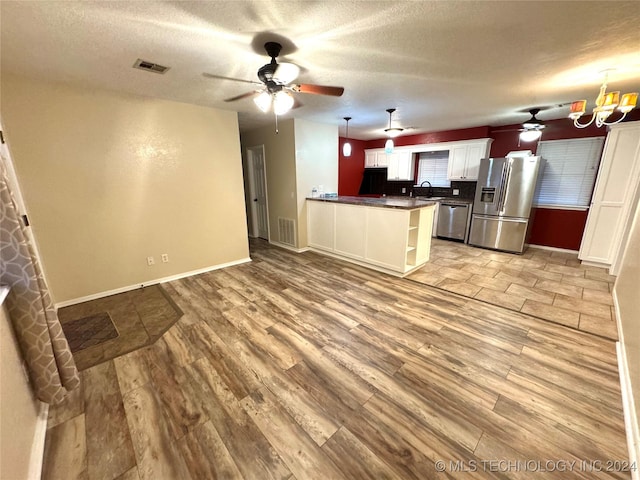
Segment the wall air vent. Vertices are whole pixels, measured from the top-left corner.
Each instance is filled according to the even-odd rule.
[[[278,224],[279,240],[281,243],[295,247],[295,236],[296,238],[295,229],[295,220],[286,218],[278,217]]]
[[[167,73],[165,72],[171,68],[169,67],[163,66],[155,63],[140,59],[137,59],[133,66],[135,68],[156,73],[162,74]]]

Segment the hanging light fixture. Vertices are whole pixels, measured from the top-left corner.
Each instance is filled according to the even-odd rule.
[[[385,153],[389,154],[393,153],[394,145],[393,138],[397,137],[404,129],[398,127],[392,128],[391,125],[392,119],[392,115],[396,110],[395,108],[391,108],[386,110],[389,114],[389,128],[385,129],[385,133],[389,136],[385,144]]]
[[[542,131],[546,126],[539,120],[536,117],[540,110],[539,108],[535,108],[530,110],[531,118],[522,124],[523,129],[520,133],[519,137],[521,141],[528,142],[534,141],[540,138],[542,134]]]
[[[265,90],[254,98],[254,102],[259,109],[264,113],[268,112],[271,107],[272,101],[272,97],[269,92]]]
[[[343,117],[346,122],[346,140],[343,145],[343,157],[347,157],[351,156],[352,148],[352,147],[348,140],[349,137],[348,132],[348,124],[352,117]]]
[[[585,114],[587,102],[585,99],[571,103],[569,118],[573,120],[575,128],[586,128],[594,122],[598,128],[604,125],[611,125],[619,123],[625,118],[627,113],[634,109],[636,105],[638,96],[638,92],[629,93],[623,94],[620,101],[620,91],[606,93],[607,86],[609,69],[604,71],[605,77],[595,102],[597,106],[593,108],[591,119],[585,124],[581,124],[578,120]],[[622,113],[622,117],[615,121],[609,122],[606,121],[616,108]]]

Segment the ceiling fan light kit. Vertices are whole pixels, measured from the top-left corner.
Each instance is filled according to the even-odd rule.
[[[592,111],[592,118],[586,123],[580,123],[579,120],[586,112],[587,100],[582,100],[576,101],[571,104],[569,118],[573,120],[575,128],[585,128],[595,122],[596,127],[600,128],[604,125],[613,125],[620,122],[625,118],[627,113],[634,109],[637,103],[638,96],[638,92],[627,93],[623,94],[620,100],[620,91],[610,92],[606,91],[608,79],[608,69],[605,72],[605,78],[595,102],[596,106]],[[616,108],[622,115],[618,120],[609,122],[606,121]]]
[[[300,69],[297,65],[289,63],[278,63],[276,60],[283,46],[276,42],[266,42],[264,47],[271,61],[258,69],[257,75],[260,82],[246,80],[210,74],[204,74],[208,77],[260,85],[263,89],[235,96],[224,100],[228,102],[235,101],[254,96],[254,103],[262,112],[266,113],[272,110],[276,116],[285,114],[294,107],[296,103],[292,93],[299,93],[334,96],[340,96],[345,92],[343,87],[328,86],[309,84],[291,84],[299,75]],[[297,106],[302,106],[298,101]]]
[[[352,148],[351,144],[348,140],[349,136],[348,133],[348,129],[349,121],[350,121],[352,117],[343,117],[346,122],[346,130],[345,141],[343,145],[343,157],[347,157],[351,156]]]
[[[520,132],[519,137],[520,141],[529,142],[537,140],[541,137],[542,131],[546,126],[539,120],[536,117],[540,110],[539,108],[535,108],[530,110],[531,118],[522,124],[523,130]]]

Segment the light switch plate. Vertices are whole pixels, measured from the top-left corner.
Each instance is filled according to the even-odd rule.
[[[459,189],[453,189],[453,195],[455,196],[459,195]]]

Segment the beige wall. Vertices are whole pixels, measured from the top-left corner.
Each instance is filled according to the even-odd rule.
[[[30,457],[34,439],[38,417],[39,402],[34,399],[28,382],[22,367],[22,359],[5,306],[0,305],[0,349],[1,355],[0,372],[0,479],[28,479]]]
[[[49,284],[56,303],[248,258],[248,250],[237,113],[174,102],[29,80],[2,75],[2,114],[12,156],[38,244]],[[162,253],[168,253],[171,262],[163,264],[160,259]],[[146,263],[147,256],[155,256],[156,264],[150,267]]]
[[[296,200],[296,176],[295,153],[294,119],[278,121],[279,133],[275,134],[275,124],[242,133],[242,151],[246,163],[246,149],[256,146],[264,145],[270,231],[270,241],[278,242],[278,217],[293,219],[297,219]]]
[[[631,228],[628,241],[623,258],[623,262],[615,284],[614,291],[619,310],[619,323],[622,329],[622,335],[633,396],[635,403],[636,419],[640,419],[640,294],[640,202],[636,207],[634,219]]]
[[[322,185],[325,193],[337,193],[338,189],[338,126],[317,123],[304,120],[295,119],[295,145],[296,155],[298,224],[304,227],[298,229],[298,247],[308,247],[307,232],[306,198],[310,196],[313,187]]]
[[[251,130],[242,134],[242,148],[246,164],[246,149],[264,144],[265,156],[270,232],[270,241],[278,242],[278,217],[296,220],[296,248],[307,247],[306,214],[305,198],[311,195],[312,186],[323,185],[325,192],[337,192],[338,182],[338,127],[299,119],[291,119],[279,122],[279,133],[275,134],[275,125]]]

